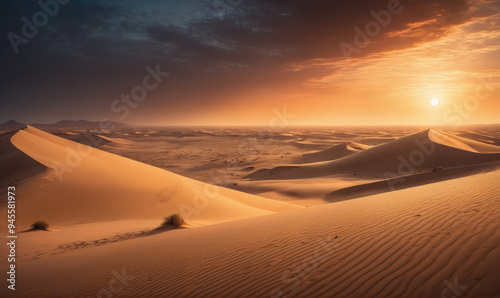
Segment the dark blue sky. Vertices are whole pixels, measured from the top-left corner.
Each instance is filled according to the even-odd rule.
[[[273,106],[280,108],[297,103],[284,97],[277,98],[278,93],[309,94],[311,87],[309,83],[334,74],[342,75],[345,58],[339,44],[346,41],[352,43],[355,26],[362,26],[374,18],[369,11],[387,9],[388,0],[328,1],[215,1],[106,0],[83,1],[73,0],[66,4],[58,4],[58,12],[49,17],[45,26],[37,27],[38,32],[25,43],[17,44],[18,54],[12,43],[12,33],[22,37],[23,16],[32,22],[34,15],[43,10],[36,1],[3,1],[1,16],[2,56],[0,100],[0,123],[12,119],[24,122],[53,122],[63,119],[78,119],[99,120],[104,117],[136,124],[185,124],[192,122],[223,123],[225,116],[231,124],[241,118],[244,123],[265,123]],[[394,17],[381,34],[374,37],[371,45],[356,55],[357,60],[392,51],[413,48],[416,44],[436,40],[446,35],[450,28],[464,24],[479,17],[498,13],[498,3],[490,5],[490,13],[472,14],[467,0],[439,0],[400,1],[406,10]],[[127,105],[129,112],[124,112],[122,94],[129,94],[137,85],[142,85],[148,66],[170,74],[152,90],[148,90],[144,100]],[[427,24],[413,34],[390,34],[403,31],[419,21]],[[56,0],[41,0],[48,5]],[[332,90],[343,87],[331,84]],[[332,95],[332,101],[340,100]]]

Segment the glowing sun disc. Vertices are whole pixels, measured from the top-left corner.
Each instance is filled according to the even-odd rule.
[[[431,103],[434,107],[435,106],[439,104],[439,99],[435,98],[434,97],[431,101]]]

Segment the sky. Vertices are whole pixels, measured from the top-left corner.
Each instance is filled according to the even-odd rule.
[[[13,119],[25,123],[52,123],[63,119],[96,121],[108,119],[135,125],[270,125],[278,115],[286,115],[288,125],[447,125],[481,123],[500,123],[500,1],[484,0],[471,1],[459,0],[360,0],[352,1],[320,0],[257,1],[245,0],[125,0],[42,0],[38,1],[4,1],[0,14],[2,42],[0,46],[1,55],[0,123]]]

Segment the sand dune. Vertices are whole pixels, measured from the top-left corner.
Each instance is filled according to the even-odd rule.
[[[395,140],[395,138],[363,138],[361,139],[357,139],[357,143],[358,142],[365,145],[378,145],[389,142]]]
[[[356,198],[408,188],[426,184],[435,183],[442,181],[459,178],[461,177],[498,170],[500,167],[500,162],[498,163],[484,164],[467,166],[444,169],[438,171],[428,172],[393,178],[381,180],[382,181],[364,183],[352,186],[348,186],[334,191],[325,195],[325,200],[329,202],[336,202]]]
[[[106,144],[110,142],[107,140],[99,135],[93,132],[89,131],[85,131],[75,132],[69,131],[65,131],[63,132],[58,132],[52,133],[55,135],[76,142],[80,143],[97,148]]]
[[[463,150],[478,153],[500,153],[500,147],[482,142],[454,135],[449,133],[443,132],[438,132],[434,130],[430,130],[429,134],[429,138],[433,141],[437,143],[452,147]]]
[[[486,135],[473,132],[465,131],[466,132],[461,132],[457,134],[458,136],[474,140],[481,142],[488,143],[495,145],[500,145],[500,139],[489,136]]]
[[[423,172],[428,172],[438,169],[490,163],[500,161],[500,147],[462,138],[431,129],[403,137],[393,141],[332,161],[314,163],[296,166],[281,166],[271,169],[260,169],[247,176],[253,180],[280,179],[301,179],[334,175],[355,175],[367,178],[382,178],[402,176]]]
[[[90,222],[125,219],[160,219],[164,216],[174,213],[182,213],[191,225],[202,225],[245,218],[298,208],[297,206],[262,198],[221,187],[213,186],[174,174],[164,170],[128,159],[49,134],[33,127],[29,127],[13,135],[11,140],[16,147],[50,169],[45,175],[26,181],[19,191],[18,196],[24,199],[18,203],[18,211],[24,215],[18,221],[19,226],[27,228],[29,224],[38,219],[44,219],[56,225],[83,222]],[[46,206],[57,206],[57,208],[46,208]]]
[[[302,140],[294,140],[296,141],[291,141],[287,143],[289,144],[296,147],[300,149],[315,150],[321,150],[329,146],[330,142],[310,142]],[[339,141],[335,142],[338,143],[342,143]]]
[[[2,154],[0,157],[0,189],[7,186],[11,185],[16,182],[25,179],[42,172],[46,169],[46,167],[32,159],[14,146],[13,145],[10,140],[17,131],[13,131],[0,134],[0,151]],[[3,195],[0,203],[4,203],[6,199]]]
[[[333,160],[341,158],[366,149],[370,148],[370,146],[354,142],[347,142],[340,144],[318,152],[311,153],[305,154],[295,162],[298,163],[310,163],[324,161]]]
[[[116,295],[133,296],[218,297],[413,297],[449,297],[453,295],[449,285],[458,285],[459,297],[492,297],[500,295],[497,272],[500,262],[499,199],[499,171],[348,201],[193,229],[179,230],[153,236],[125,241],[83,250],[78,250],[22,263],[19,280],[22,285],[21,295],[74,296],[103,295],[113,289],[117,289]],[[115,282],[114,287],[110,287],[110,281],[118,276],[124,278],[122,283]],[[79,272],[75,276],[67,272]]]
[[[108,144],[111,143],[122,145],[128,145],[134,142],[135,141],[124,139],[125,138],[111,137],[105,136],[101,136],[99,137],[108,141]]]
[[[12,142],[11,150],[47,167],[47,171],[16,183],[18,231],[28,228],[34,220],[43,219],[51,223],[51,232],[19,232],[17,294],[22,297],[125,296],[236,297],[443,297],[491,297],[500,295],[497,270],[500,265],[499,195],[500,162],[498,148],[491,143],[433,130],[422,131],[372,148],[357,145],[336,147],[339,139],[329,140],[327,136],[338,131],[314,131],[317,138],[307,137],[307,130],[291,135],[308,144],[321,143],[322,149],[341,148],[354,152],[348,156],[323,162],[295,165],[299,177],[309,177],[319,167],[321,175],[315,178],[282,180],[278,179],[250,181],[239,176],[220,183],[250,193],[258,193],[273,200],[203,183],[165,170],[110,153],[114,152],[139,159],[150,159],[151,164],[176,167],[183,173],[202,173],[206,178],[231,162],[247,169],[290,163],[305,153],[284,139],[256,149],[249,144],[250,154],[235,149],[242,142],[232,134],[256,135],[252,130],[229,130],[225,133],[209,129],[218,136],[201,136],[194,130],[181,130],[198,136],[179,138],[164,135],[174,131],[163,130],[146,139],[147,129],[99,133],[110,142],[97,149],[68,140],[78,135],[63,133],[66,139],[30,127],[4,139]],[[184,228],[166,231],[155,231],[163,216],[183,210],[188,213],[188,224]],[[348,134],[356,140],[370,137],[370,133],[352,129]],[[460,284],[459,294],[451,292],[450,284]],[[305,206],[320,205],[306,208],[285,203],[290,201]],[[386,171],[393,171],[394,177],[386,179]],[[405,129],[394,129],[395,137]],[[0,291],[2,298],[7,290],[4,286]],[[385,134],[375,131],[374,138]],[[418,160],[419,151],[425,158]],[[0,251],[7,256],[5,246]]]

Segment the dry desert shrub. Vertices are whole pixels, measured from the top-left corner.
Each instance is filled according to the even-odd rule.
[[[172,214],[164,218],[164,220],[161,225],[162,228],[173,227],[179,227],[183,224],[185,223],[181,215],[177,214]]]
[[[35,222],[30,227],[34,230],[43,230],[47,231],[49,226],[49,225],[46,221],[40,220],[39,220]]]

